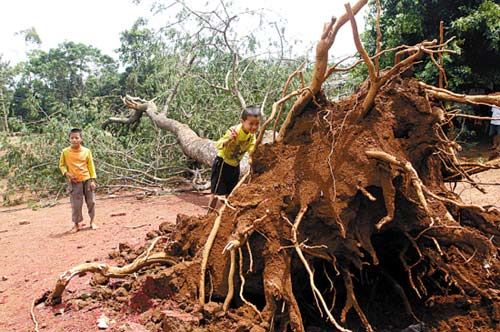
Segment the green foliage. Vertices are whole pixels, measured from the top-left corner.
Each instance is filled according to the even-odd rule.
[[[173,176],[191,176],[190,170],[199,167],[182,154],[172,134],[160,130],[149,120],[144,118],[133,132],[121,125],[112,125],[106,130],[101,129],[103,122],[110,116],[126,116],[128,111],[124,110],[119,96],[127,94],[154,100],[161,107],[168,102],[167,116],[187,124],[201,136],[216,139],[230,126],[238,122],[241,106],[235,92],[239,91],[248,104],[260,105],[267,96],[264,113],[270,114],[272,101],[277,100],[287,76],[304,60],[279,60],[284,57],[292,58],[281,28],[275,22],[269,22],[258,12],[231,13],[231,8],[216,7],[213,12],[196,13],[183,5],[164,28],[156,30],[149,27],[146,19],[139,19],[120,36],[119,60],[115,61],[92,46],[67,41],[48,51],[36,49],[27,53],[27,60],[13,68],[0,62],[0,77],[8,123],[11,130],[21,135],[13,138],[4,133],[0,138],[0,173],[7,181],[3,199],[4,203],[16,203],[22,192],[37,199],[47,195],[62,195],[64,191],[64,180],[57,167],[61,150],[68,145],[67,132],[72,127],[84,128],[84,144],[94,152],[99,185],[111,187],[118,184],[153,187],[161,187],[170,184]],[[253,24],[255,28],[243,34],[235,26]],[[160,13],[165,9],[157,4],[156,10]],[[187,63],[194,56],[193,63]]]
[[[383,49],[395,47],[403,44],[413,45],[425,40],[439,39],[439,23],[443,19],[445,28],[445,40],[455,36],[456,40],[450,47],[455,50],[459,50],[460,54],[445,56],[444,61],[450,88],[456,91],[467,91],[471,89],[482,89],[487,91],[499,91],[500,68],[497,63],[500,58],[500,5],[492,0],[395,0],[381,0],[382,13],[380,22],[383,38]],[[371,1],[366,26],[366,31],[363,38],[366,47],[370,54],[374,54],[376,37],[375,26],[375,2]],[[419,77],[432,84],[436,84],[438,73],[436,68],[431,64],[429,59],[425,57],[423,64],[417,66]],[[382,56],[381,63],[382,68],[392,65],[394,57],[394,51]],[[359,70],[355,74],[363,74]]]
[[[33,44],[38,46],[42,44],[42,41],[40,37],[35,28],[36,27],[31,27],[31,28],[19,31],[16,34],[23,36],[24,39],[26,44]]]

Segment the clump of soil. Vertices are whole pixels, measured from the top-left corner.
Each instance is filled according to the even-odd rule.
[[[99,299],[115,309],[140,313],[144,324],[153,331],[267,331],[272,327],[277,331],[306,331],[335,330],[335,324],[344,329],[398,331],[409,326],[419,326],[428,331],[495,331],[500,317],[498,258],[500,213],[461,203],[459,197],[444,186],[444,178],[460,168],[453,153],[457,146],[448,140],[442,128],[445,124],[442,110],[428,98],[414,79],[396,77],[381,88],[369,113],[360,119],[356,115],[367,89],[366,83],[354,96],[332,103],[320,96],[299,115],[282,142],[260,146],[254,154],[251,174],[231,196],[219,214],[196,218],[179,215],[175,229],[158,230],[170,238],[162,249],[178,258],[178,264],[171,267],[154,266],[140,271],[137,276],[111,283],[100,291]],[[217,219],[221,222],[210,251],[205,278],[205,296],[200,298],[200,276],[204,247]],[[113,257],[120,263],[130,262],[141,252],[123,245]],[[224,300],[230,307],[223,311]],[[312,284],[321,295],[313,293]],[[235,296],[227,296],[233,289]]]

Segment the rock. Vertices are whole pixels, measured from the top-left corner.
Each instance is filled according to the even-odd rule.
[[[128,296],[128,290],[123,287],[119,287],[114,293],[115,296],[120,297],[124,297]]]
[[[109,318],[104,315],[105,314],[100,314],[102,315],[97,319],[97,327],[101,330],[108,329],[109,327]]]
[[[8,279],[6,276],[2,276],[1,280],[3,281],[7,281]]]
[[[162,222],[159,226],[159,231],[164,234],[172,233],[173,227],[172,223],[168,222]]]
[[[30,222],[26,220],[23,220],[19,222],[19,225],[26,225],[30,224]]]
[[[118,247],[118,251],[121,252],[131,252],[132,250],[131,246],[126,243],[119,243]]]
[[[152,239],[158,237],[156,236],[160,236],[159,235],[157,231],[150,231],[146,234],[146,238],[148,239]]]
[[[109,277],[106,277],[99,273],[95,273],[92,277],[91,282],[91,284],[95,285],[99,285],[103,286],[108,284],[109,280]]]
[[[208,319],[210,319],[214,317],[218,312],[222,311],[222,306],[219,304],[215,302],[209,302],[203,305],[203,307],[202,312],[204,317]]]

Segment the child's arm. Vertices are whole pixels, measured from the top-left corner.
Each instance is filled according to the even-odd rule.
[[[59,164],[59,168],[62,174],[65,175],[68,171],[68,169],[66,165],[64,155],[64,151],[62,151],[60,157]]]
[[[91,183],[91,189],[94,190],[95,190],[96,186],[96,182],[95,181],[96,177],[95,166],[93,160],[92,154],[90,150],[89,151],[89,152],[87,160],[87,165],[89,172],[90,177],[92,182]]]
[[[64,155],[64,151],[62,151],[61,154],[59,162],[59,168],[61,172],[68,180],[73,182],[77,180],[76,179],[74,175],[68,171],[67,164],[66,166],[66,161]]]
[[[223,137],[220,138],[216,143],[216,148],[220,150],[221,149],[227,146],[228,143],[236,139],[237,135],[237,133],[235,129],[233,128],[231,128],[227,130]]]
[[[89,152],[87,160],[87,165],[89,172],[90,178],[95,180],[96,179],[96,175],[95,166],[93,160],[92,154],[90,150],[89,151]]]

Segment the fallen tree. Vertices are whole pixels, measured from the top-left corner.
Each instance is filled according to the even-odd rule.
[[[312,83],[288,94],[274,104],[272,114],[261,130],[279,119],[281,104],[289,98],[298,97],[280,130],[276,141],[271,144],[259,144],[252,157],[251,169],[216,214],[205,217],[178,216],[177,223],[162,251],[185,261],[167,268],[159,267],[145,272],[167,296],[149,292],[147,296],[176,301],[191,319],[176,323],[165,313],[157,324],[165,331],[178,330],[305,331],[309,325],[340,331],[385,329],[391,330],[422,322],[432,331],[478,329],[493,332],[500,318],[498,283],[499,212],[464,203],[445,186],[445,180],[468,176],[469,165],[462,165],[456,154],[459,145],[447,137],[444,129],[448,116],[441,106],[441,99],[469,103],[486,103],[500,106],[500,96],[466,96],[425,85],[406,74],[421,56],[445,51],[446,44],[429,41],[399,49],[398,58],[393,67],[379,70],[376,58],[367,54],[359,38],[354,15],[367,1],[360,0],[351,8],[347,3],[345,15],[326,24],[318,46]],[[349,20],[358,51],[369,70],[369,79],[351,96],[335,102],[328,101],[321,91],[321,86],[331,72],[343,69],[327,66],[328,53],[339,28]],[[127,97],[125,101],[133,109],[144,112],[156,123],[171,127],[177,133],[181,147],[187,140],[185,153],[194,153],[210,161],[211,143],[189,133],[189,129],[156,113],[154,104]],[[59,302],[62,293],[59,281],[48,302]],[[473,170],[480,171],[496,166],[492,163]],[[138,290],[143,290],[140,280],[136,280]]]

